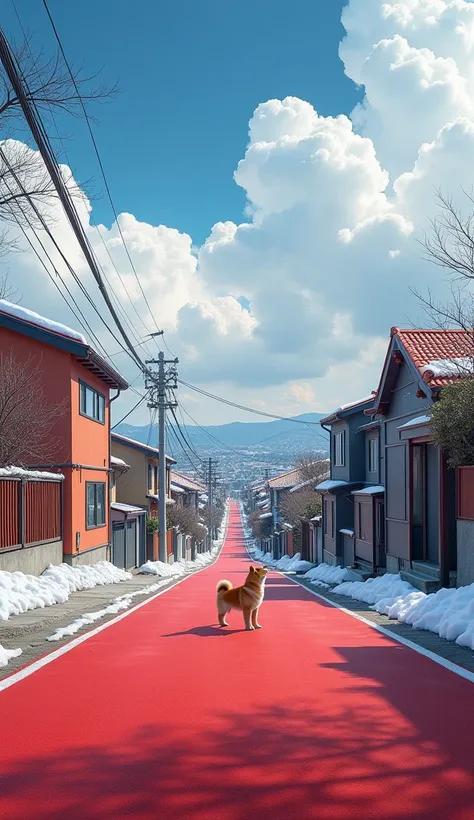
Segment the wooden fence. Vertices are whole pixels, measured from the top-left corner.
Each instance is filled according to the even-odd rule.
[[[27,480],[19,478],[6,477],[0,477],[0,550],[18,549],[62,539],[62,522],[61,507],[62,485],[61,480]]]

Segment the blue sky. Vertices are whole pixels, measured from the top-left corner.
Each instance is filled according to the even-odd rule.
[[[108,84],[118,81],[121,92],[111,103],[94,108],[100,122],[95,131],[118,211],[129,211],[141,220],[167,225],[189,233],[196,244],[203,242],[215,221],[241,221],[245,200],[244,192],[234,184],[232,174],[246,147],[248,120],[261,101],[293,95],[312,103],[321,115],[348,114],[361,95],[345,75],[336,51],[343,32],[340,17],[344,2],[315,0],[242,0],[237,4],[224,4],[219,0],[136,0],[132,3],[121,0],[86,0],[73,4],[59,0],[48,0],[69,60],[86,65],[89,72],[104,66],[103,77]],[[91,189],[97,195],[103,190],[90,143],[80,125],[70,120],[62,127],[72,135],[66,149],[78,180],[96,179]],[[32,31],[38,44],[53,49],[52,33],[41,0],[15,0],[23,25]],[[1,20],[10,36],[21,34],[11,0],[5,0]],[[94,216],[109,225],[112,219],[107,201],[99,196],[94,202]]]
[[[118,212],[129,212],[121,221],[154,316],[179,360],[182,379],[232,400],[281,415],[328,410],[369,393],[378,383],[391,327],[427,321],[409,286],[443,299],[447,288],[442,274],[422,260],[418,243],[437,214],[436,188],[457,196],[474,161],[474,105],[471,42],[465,34],[474,24],[474,5],[460,0],[455,4],[410,3],[409,20],[405,4],[386,5],[383,0],[351,0],[342,15],[343,0],[293,0],[245,0],[232,6],[215,1],[84,0],[80,3],[48,0],[69,57],[92,72],[104,65],[103,81],[119,83],[122,93],[95,111],[101,119],[96,134]],[[141,338],[149,313],[126,259],[106,198],[93,198],[93,218],[108,226],[100,246],[96,232],[87,228],[98,257]],[[26,246],[22,253],[4,261],[27,306],[69,325],[76,322]],[[102,185],[89,137],[80,121],[61,122],[61,131],[72,131],[67,157],[79,182],[95,178],[91,191],[101,194]],[[38,45],[53,53],[54,40],[41,0],[16,0],[23,23],[33,30]],[[58,206],[49,204],[58,236],[92,294],[100,297]],[[192,395],[193,413],[201,424],[243,418],[237,411]],[[10,37],[20,31],[11,0],[4,0],[1,19]],[[128,278],[135,315],[123,293],[114,265]],[[129,379],[137,378],[132,365],[119,357],[113,360]],[[109,354],[117,343],[105,338]],[[377,309],[368,294],[378,293]],[[135,402],[131,392],[125,410]]]

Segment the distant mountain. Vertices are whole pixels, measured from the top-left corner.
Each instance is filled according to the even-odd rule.
[[[244,451],[255,448],[257,452],[278,452],[293,455],[303,452],[326,451],[328,444],[328,436],[318,423],[324,414],[310,413],[295,417],[290,420],[277,420],[269,422],[235,422],[229,424],[199,427],[191,425],[186,425],[182,427],[184,433],[189,439],[196,450],[220,450],[231,447]],[[136,426],[124,423],[117,428],[116,432],[144,443],[150,442],[155,447],[158,439],[156,426]]]

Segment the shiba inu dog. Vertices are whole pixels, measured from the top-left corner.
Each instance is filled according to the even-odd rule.
[[[268,569],[261,567],[255,568],[251,566],[244,585],[236,588],[227,580],[221,580],[217,585],[217,608],[220,627],[228,626],[226,615],[232,609],[242,610],[246,630],[260,629],[262,625],[258,624],[258,613],[264,597],[264,586],[266,577],[268,573]]]

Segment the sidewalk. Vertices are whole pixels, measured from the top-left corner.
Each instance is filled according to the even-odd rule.
[[[435,633],[425,630],[418,630],[406,624],[395,621],[370,609],[366,603],[343,596],[332,593],[330,589],[316,586],[301,576],[288,575],[310,591],[324,599],[345,609],[362,615],[366,620],[383,627],[386,631],[411,642],[469,671],[474,672],[474,651],[468,648],[459,646],[454,642],[441,638]]]
[[[52,651],[90,630],[114,618],[116,614],[107,615],[89,626],[81,628],[76,634],[56,642],[51,642],[46,639],[58,628],[67,626],[86,613],[98,611],[113,603],[117,597],[129,594],[144,589],[164,580],[156,576],[139,574],[137,570],[132,570],[133,578],[119,583],[98,586],[73,593],[67,602],[33,610],[10,617],[7,621],[0,621],[0,643],[7,649],[22,648],[22,653],[19,657],[11,659],[7,666],[0,668],[0,679],[6,676],[48,652]],[[141,603],[157,593],[153,591],[136,597],[131,606]],[[165,591],[177,583],[180,577],[171,579],[160,588],[160,592]]]

